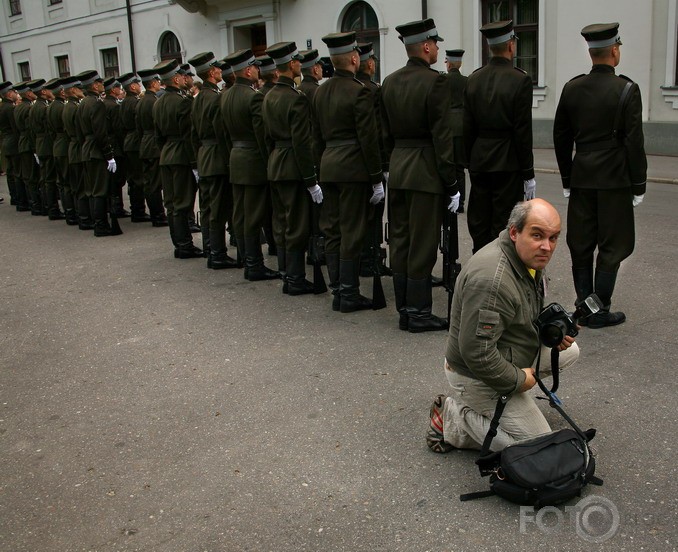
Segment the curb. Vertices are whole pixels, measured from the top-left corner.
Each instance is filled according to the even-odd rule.
[[[647,181],[652,182],[666,184],[678,185],[678,178],[671,179],[673,178],[654,177],[648,176]],[[559,170],[555,169],[543,168],[534,168],[535,173],[555,174],[559,174]]]

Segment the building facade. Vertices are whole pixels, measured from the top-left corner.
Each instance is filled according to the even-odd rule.
[[[617,70],[638,82],[643,96],[646,145],[649,153],[678,155],[678,0],[445,0],[425,0],[406,2],[399,0],[168,0],[0,0],[0,76],[16,82],[30,78],[53,78],[95,67],[103,75],[114,75],[151,66],[164,59],[175,58],[183,61],[201,51],[212,50],[220,57],[241,48],[252,48],[258,56],[270,44],[283,40],[294,40],[301,49],[314,47],[327,56],[321,37],[330,32],[355,29],[360,39],[373,42],[380,59],[380,79],[404,64],[407,58],[394,26],[411,20],[433,17],[444,40],[442,49],[465,48],[463,72],[467,74],[483,65],[488,53],[478,30],[485,22],[513,18],[519,38],[517,65],[526,70],[534,81],[533,121],[536,147],[550,147],[553,118],[561,89],[569,79],[590,69],[586,45],[579,32],[583,26],[596,22],[619,21],[623,45],[621,63]],[[440,56],[436,69],[444,70],[444,55]]]

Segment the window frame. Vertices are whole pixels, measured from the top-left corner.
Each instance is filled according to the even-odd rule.
[[[183,63],[183,54],[181,48],[181,43],[178,37],[174,32],[170,31],[166,31],[161,34],[158,44],[158,48],[159,58],[161,62],[167,61],[173,59],[177,60],[180,64]],[[170,37],[174,37],[174,40],[176,40],[176,45],[178,49],[174,51],[163,52],[163,48],[166,40],[170,38]]]
[[[118,77],[120,74],[120,61],[118,49],[116,46],[106,48],[102,48],[99,50],[101,59],[102,66],[102,70],[103,78],[114,77]],[[106,60],[106,55],[111,53],[115,52],[115,57],[116,65],[107,65]]]
[[[22,14],[21,0],[9,0],[9,3],[10,17],[17,16]]]
[[[372,42],[376,57],[381,59],[381,35],[379,27],[379,19],[374,7],[364,0],[359,0],[348,5],[345,10],[341,18],[341,23],[340,27],[342,32],[355,31],[357,42]],[[348,24],[350,16],[358,9],[362,10],[360,14],[360,29],[351,28]],[[376,27],[367,27],[368,17],[366,15],[369,9],[376,23]],[[376,67],[376,72],[374,76],[375,81],[380,82],[380,78],[381,64],[377,62]]]
[[[26,60],[27,61],[17,62],[17,68],[21,81],[25,82],[32,80],[31,73],[30,65],[30,61]]]
[[[57,77],[61,78],[71,76],[69,54],[63,54],[55,56],[54,57],[56,68]],[[64,61],[66,62],[66,71],[62,71],[60,64]]]

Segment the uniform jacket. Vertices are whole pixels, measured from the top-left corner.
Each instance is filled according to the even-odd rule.
[[[575,78],[565,85],[557,108],[554,123],[554,147],[564,187],[596,189],[626,188],[632,187],[634,196],[644,194],[647,167],[642,126],[642,103],[638,84],[632,83],[622,112],[621,123],[617,136],[613,135],[615,119],[622,92],[627,83],[631,82],[628,78],[615,75],[614,67],[607,65],[594,65],[590,73]],[[575,143],[581,151],[576,152],[573,161],[572,153]]]
[[[531,79],[524,71],[514,67],[512,61],[501,57],[492,57],[487,64],[470,75],[467,82],[464,100],[464,119],[463,128],[466,152],[469,159],[469,169],[473,172],[521,172],[524,180],[534,178],[532,143],[532,103],[533,87]]]
[[[375,113],[373,95],[351,72],[337,69],[332,77],[318,88],[312,103],[313,126],[316,166],[320,167],[320,182],[360,182],[376,184],[382,181],[381,159]],[[332,145],[337,142],[344,142],[344,145]]]
[[[160,157],[160,151],[155,138],[155,132],[153,116],[153,108],[158,98],[155,93],[147,90],[139,102],[136,109],[136,123],[140,138],[139,155],[140,159],[156,159]]]
[[[107,131],[106,108],[103,101],[94,92],[86,91],[85,96],[80,102],[79,111],[79,120],[80,128],[84,137],[84,141],[82,149],[82,157],[84,162],[94,159],[104,159],[109,160],[114,157],[114,152],[112,144],[112,140]]]
[[[235,85],[223,94],[220,103],[223,124],[231,142],[230,157],[230,183],[241,185],[259,185],[267,183],[267,172],[268,152],[266,144],[262,108],[264,95],[254,90],[250,82],[243,78],[237,76]]]
[[[262,108],[267,146],[270,153],[268,163],[268,180],[273,181],[302,181],[307,188],[317,183],[313,160],[312,141],[310,122],[311,117],[309,100],[307,96],[295,88],[294,80],[282,75],[279,80],[270,92],[265,96]]]
[[[35,153],[35,138],[29,123],[29,118],[32,102],[24,99],[22,102],[16,105],[14,115],[16,127],[19,133],[18,149],[20,153]]]
[[[37,99],[30,110],[29,123],[35,137],[35,152],[39,157],[52,156],[53,144],[53,137],[51,131],[48,126],[47,113],[49,102],[41,99]]]
[[[463,119],[464,93],[468,79],[468,77],[460,73],[459,69],[452,68],[447,74],[450,83],[451,111],[451,117],[453,133],[454,137],[459,137],[463,136]]]
[[[68,160],[70,164],[74,164],[83,162],[82,153],[82,142],[83,140],[79,126],[79,107],[80,101],[70,99],[64,106],[62,117],[64,129],[69,139],[68,156]]]
[[[437,194],[448,193],[453,196],[457,191],[455,163],[449,109],[450,102],[449,85],[447,78],[431,68],[423,59],[410,58],[405,66],[388,76],[381,87],[381,113],[385,152],[389,158],[390,174],[389,187],[393,189],[404,189]]]
[[[315,94],[320,86],[319,82],[311,76],[304,75],[302,80],[298,88],[302,92],[309,98],[309,102],[312,102]]]
[[[373,81],[369,75],[365,73],[358,72],[356,78],[365,85],[365,86],[371,93],[374,105],[375,115],[375,119],[377,127],[382,168],[382,172],[389,170],[387,156],[385,151],[383,137],[381,121],[381,88],[379,84]]]
[[[114,150],[114,156],[119,157],[123,156],[123,146],[126,133],[122,123],[121,114],[121,106],[113,96],[106,95],[103,100],[106,110],[106,119],[107,131],[112,143]]]
[[[49,128],[53,135],[53,144],[52,155],[55,157],[68,157],[69,145],[70,140],[64,128],[63,118],[63,114],[66,102],[63,98],[57,97],[49,106],[47,110],[47,119]]]
[[[18,145],[19,141],[19,133],[17,129],[14,114],[15,105],[5,99],[0,102],[0,134],[2,139],[1,146],[2,152],[6,155],[17,155],[19,151]]]
[[[223,125],[219,103],[221,93],[215,84],[205,81],[202,89],[194,100],[191,113],[192,127],[192,139],[197,152],[197,167],[199,175],[205,177],[228,175],[228,151],[223,129]]]
[[[532,366],[540,347],[539,336],[533,323],[542,309],[543,301],[542,275],[539,271],[532,277],[518,255],[507,230],[503,230],[498,238],[480,250],[466,263],[457,279],[454,292],[450,320],[450,334],[447,345],[446,358],[455,371],[465,376],[482,381],[498,393],[510,394],[518,391],[525,381],[525,375],[522,369]]]
[[[124,131],[123,152],[139,152],[141,140],[141,134],[136,124],[136,115],[137,107],[140,101],[139,96],[128,92],[120,106],[120,120]]]
[[[195,160],[190,140],[191,130],[191,112],[192,102],[182,95],[179,89],[168,86],[165,93],[153,106],[153,116],[156,142],[161,150],[159,162],[161,166],[174,165],[186,165],[195,167]]]

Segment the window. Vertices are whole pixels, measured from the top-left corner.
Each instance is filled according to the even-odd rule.
[[[22,81],[27,81],[31,80],[30,64],[27,60],[26,62],[22,62],[18,63],[18,70],[20,77]]]
[[[516,56],[514,60],[514,64],[528,73],[536,85],[538,81],[538,0],[483,0],[483,24],[505,20],[513,20],[515,33],[518,38]],[[483,63],[486,63],[489,57],[489,50],[484,40]]]
[[[165,61],[175,59],[180,63],[182,63],[182,58],[181,47],[178,39],[174,33],[168,31],[161,36],[160,41],[160,57],[161,61]]]
[[[118,50],[114,46],[114,48],[101,49],[102,67],[103,65],[104,78],[109,77],[115,77],[119,76]]]
[[[49,0],[49,5],[54,5],[61,4],[63,0]]]
[[[357,42],[372,42],[374,51],[376,56],[380,58],[380,39],[378,19],[376,14],[371,6],[366,1],[357,1],[349,6],[344,15],[341,26],[342,32],[355,31]],[[377,73],[374,78],[379,81],[379,67],[377,67]]]
[[[266,29],[265,24],[261,24],[252,26],[251,31],[251,36],[252,50],[255,56],[260,56],[265,54],[266,46]]]
[[[22,13],[20,0],[9,0],[10,10],[10,15],[12,16],[19,15]]]
[[[55,59],[58,77],[63,78],[61,77],[66,77],[70,76],[70,65],[68,55],[62,55],[60,56],[56,56]]]

